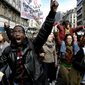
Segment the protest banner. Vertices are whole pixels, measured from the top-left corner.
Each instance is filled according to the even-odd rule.
[[[36,19],[34,20],[43,19],[44,18],[41,6],[40,0],[32,0],[30,3],[29,0],[21,0],[21,17],[27,19]]]

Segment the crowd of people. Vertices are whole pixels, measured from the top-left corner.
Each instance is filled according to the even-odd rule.
[[[46,81],[50,82],[49,83],[49,85],[52,85],[52,82],[57,80],[56,75],[57,68],[58,64],[58,58],[60,61],[60,71],[63,83],[63,85],[85,85],[85,34],[82,36],[78,36],[77,32],[83,29],[84,30],[85,30],[85,26],[81,26],[76,28],[71,28],[71,25],[69,21],[67,20],[63,20],[62,26],[57,22],[55,22],[55,15],[59,4],[58,3],[56,0],[55,1],[51,0],[51,9],[46,19],[38,33],[34,33],[32,37],[27,36],[24,29],[25,28],[20,25],[16,25],[13,29],[14,30],[10,31],[10,27],[7,21],[4,24],[5,33],[0,33],[0,71],[4,74],[1,81],[0,80],[0,85],[46,85]],[[72,73],[72,69],[75,69],[75,74]],[[70,76],[75,76],[76,75],[75,79]],[[54,26],[54,30],[52,33],[52,29]]]

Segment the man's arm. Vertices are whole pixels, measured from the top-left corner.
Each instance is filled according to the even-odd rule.
[[[49,14],[46,19],[39,32],[36,38],[33,42],[35,46],[39,49],[41,48],[46,41],[48,37],[51,32],[53,25],[55,21],[55,17],[56,11],[58,7],[58,2],[54,1],[53,2],[52,4],[51,2],[51,12],[50,10]]]
[[[10,40],[12,40],[12,37],[11,32],[9,28],[9,25],[6,21],[4,24],[4,28],[6,32],[9,39]]]

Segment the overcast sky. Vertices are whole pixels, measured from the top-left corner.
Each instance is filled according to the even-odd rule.
[[[77,0],[57,0],[59,4],[58,10],[57,11],[67,12],[65,11],[75,8],[77,5]],[[41,3],[43,11],[45,18],[48,14],[50,9],[50,1],[52,0],[41,0]]]

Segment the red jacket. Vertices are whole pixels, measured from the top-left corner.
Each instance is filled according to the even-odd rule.
[[[64,39],[66,34],[65,29],[66,28],[64,28],[59,24],[56,22],[55,21],[54,26],[58,24],[57,28],[59,29],[59,36],[60,40],[63,40]],[[79,31],[84,28],[83,27],[83,26],[79,26],[81,27],[74,28],[70,28],[70,33],[73,37],[73,32]],[[84,27],[85,29],[85,26]]]

